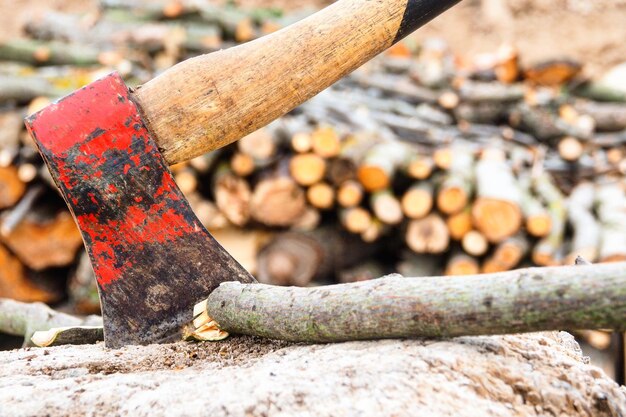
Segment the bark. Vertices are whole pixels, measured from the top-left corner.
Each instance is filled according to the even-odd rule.
[[[548,235],[552,228],[552,220],[547,209],[537,197],[533,194],[532,187],[532,179],[529,173],[525,173],[519,177],[519,183],[522,194],[521,208],[524,215],[526,229],[529,234],[536,237],[544,237]]]
[[[401,76],[382,74],[373,74],[367,75],[356,72],[349,76],[349,80],[353,80],[363,87],[370,88],[375,88],[380,90],[387,94],[390,94],[396,97],[403,98],[413,103],[433,103],[437,102],[438,96],[435,91],[425,87],[418,86]]]
[[[587,126],[578,126],[567,122],[561,119],[549,109],[542,107],[533,107],[523,103],[516,106],[511,112],[509,119],[511,126],[515,128],[519,127],[535,136],[538,140],[547,141],[564,136],[571,136],[582,139],[589,139],[594,131]]]
[[[18,103],[26,103],[35,98],[41,96],[45,96],[54,98],[63,96],[71,91],[59,89],[45,79],[36,77],[31,77],[4,75],[0,79],[0,102],[10,101],[14,101]]]
[[[478,275],[455,278],[405,278],[395,275],[361,283],[311,288],[284,288],[257,284],[223,283],[208,297],[207,312],[223,329],[231,333],[246,334],[293,341],[320,342],[407,337],[446,337],[482,334],[498,334],[571,328],[626,330],[626,263],[611,264],[565,267],[533,268],[487,275]]]
[[[626,105],[619,103],[602,103],[587,101],[582,101],[575,104],[575,109],[579,112],[591,116],[595,122],[596,129],[599,131],[618,131],[626,129]]]
[[[503,103],[521,100],[524,96],[524,87],[520,84],[509,85],[500,83],[486,82],[464,81],[459,88],[458,91],[461,100],[478,103],[485,102],[492,102]]]
[[[26,63],[34,65],[68,65],[81,66],[96,65],[100,63],[99,60],[100,50],[83,45],[71,45],[54,42],[43,42],[23,39],[1,42],[0,45],[0,60],[14,61]]]
[[[305,286],[315,279],[323,279],[334,275],[341,270],[353,266],[374,253],[378,246],[364,243],[359,237],[347,234],[334,228],[326,227],[307,233],[289,232],[278,235],[264,246],[261,250],[258,257],[258,278],[260,282],[282,285],[292,285]]]
[[[543,200],[547,204],[551,219],[551,229],[549,234],[538,242],[533,249],[532,254],[532,259],[535,264],[543,266],[554,265],[561,265],[564,255],[562,246],[564,238],[566,217],[565,198],[548,175],[545,173],[534,179],[534,187],[537,193]]]
[[[69,279],[68,286],[68,294],[71,304],[76,312],[83,314],[101,314],[100,302],[96,280],[90,260],[86,252],[83,252],[80,256],[77,264]]]
[[[600,226],[593,213],[593,207],[595,199],[595,188],[593,184],[588,182],[584,182],[577,185],[570,195],[567,201],[567,213],[569,222],[572,226],[573,232],[571,243],[570,252],[565,261],[566,264],[573,264],[576,258],[580,256],[590,262],[595,262],[598,258],[598,251],[600,244]]]
[[[68,345],[93,344],[104,340],[104,335],[103,326],[73,326],[69,327],[56,327],[43,331],[36,331],[31,338],[32,343],[39,347],[44,347]]]
[[[599,254],[600,260],[605,261],[617,261],[626,260],[626,194],[618,182],[609,182],[598,187],[597,192],[596,199],[598,203],[598,216],[602,226],[600,241]]]
[[[13,152],[17,153],[20,144],[19,137],[20,133],[23,129],[23,115],[17,111],[0,112],[0,149],[4,150],[7,149]]]
[[[479,102],[475,103],[462,103],[454,108],[454,114],[457,120],[462,120],[471,123],[496,123],[501,120],[507,115],[509,108],[497,102]]]

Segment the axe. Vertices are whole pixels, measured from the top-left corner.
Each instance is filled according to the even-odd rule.
[[[193,306],[225,281],[254,282],[254,278],[221,247],[201,224],[173,180],[167,165],[183,161],[224,146],[263,126],[297,106],[452,6],[460,0],[341,0],[312,16],[275,33],[240,46],[190,59],[177,65],[135,90],[127,88],[118,74],[113,73],[71,94],[27,118],[25,123],[79,227],[96,276],[102,308],[106,346],[115,348],[130,344],[145,344],[175,340],[181,336],[182,328],[193,319]]]

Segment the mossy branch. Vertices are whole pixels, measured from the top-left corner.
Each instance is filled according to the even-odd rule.
[[[59,327],[98,326],[102,326],[102,318],[98,316],[79,317],[56,311],[42,303],[25,303],[7,299],[0,298],[0,332],[18,336],[23,336],[25,341],[24,345],[30,345],[30,339],[35,332]]]
[[[449,337],[465,335],[485,335],[565,329],[590,329],[609,328],[626,331],[626,263],[564,267],[534,268],[484,275],[452,277],[404,278],[397,274],[366,282],[309,288],[281,287],[259,284],[223,283],[207,298],[207,313],[224,331],[292,341],[320,342],[413,337]]]

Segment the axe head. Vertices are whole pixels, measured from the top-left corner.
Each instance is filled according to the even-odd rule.
[[[26,124],[79,227],[97,279],[103,315],[106,346],[114,348],[129,344],[146,344],[173,340],[180,336],[181,328],[192,319],[193,305],[205,298],[223,281],[254,282],[254,278],[219,245],[196,218],[187,201],[176,185],[165,161],[142,121],[140,114],[120,76],[113,73],[77,91],[27,118]]]

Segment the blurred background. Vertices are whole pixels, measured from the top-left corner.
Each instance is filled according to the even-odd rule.
[[[449,275],[504,271],[531,265],[570,265],[578,254],[591,262],[626,261],[626,0],[466,0],[337,84],[274,123],[228,147],[172,168],[177,182],[206,228],[260,281],[281,285],[313,285],[369,279],[397,271],[407,276]],[[75,315],[99,312],[97,289],[81,237],[22,123],[23,117],[109,72],[118,70],[130,86],[140,85],[181,60],[247,42],[295,22],[332,2],[317,0],[246,0],[225,2],[196,0],[0,0],[0,296],[29,302],[38,300]],[[582,330],[575,332],[586,353],[611,376],[624,383],[623,335]],[[21,345],[20,339],[0,335],[4,349]]]

